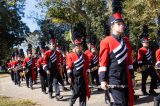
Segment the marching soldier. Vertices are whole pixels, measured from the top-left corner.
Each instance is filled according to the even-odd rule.
[[[101,41],[100,46],[99,60],[100,66],[98,72],[99,70],[99,76],[101,84],[101,88],[105,90],[106,90],[106,94],[110,97],[106,98],[109,99],[111,106],[133,106],[133,102],[134,98],[133,93],[134,95],[133,89],[133,85],[135,85],[134,75],[133,71],[133,67],[132,63],[131,54],[130,54],[132,50],[131,49],[129,40],[124,37],[124,39],[121,35],[123,34],[124,30],[124,25],[123,20],[120,13],[114,13],[113,16],[109,17],[109,22],[108,22],[111,28],[111,34]]]
[[[22,73],[22,67],[23,69],[22,65],[22,61],[23,55],[21,52],[23,51],[19,50],[21,51],[17,51],[16,54],[16,60],[14,64],[15,66],[14,65],[15,69],[14,68],[15,72],[15,84],[19,86],[20,86],[21,80],[20,82],[21,75],[20,77],[20,73]]]
[[[58,53],[59,51],[60,57],[60,68],[59,73],[61,74],[57,74],[61,76],[58,76],[58,82],[62,85],[62,89],[65,91],[69,90],[65,87],[65,86],[63,78],[64,78],[64,68],[63,63],[64,65],[63,61],[64,62],[63,54],[61,53],[63,53],[62,49],[63,49],[61,44],[60,41],[57,41],[57,45],[56,49]]]
[[[156,62],[155,67],[159,72],[160,70],[160,36],[158,39],[158,45],[159,47],[156,51]],[[160,95],[158,95],[158,96],[154,98],[154,106],[159,106],[160,104]]]
[[[68,79],[66,67],[66,58],[67,52],[65,47],[65,51],[64,49],[62,56],[63,54],[63,64],[64,74],[65,76],[64,77],[66,81],[66,84],[69,84]]]
[[[14,84],[17,85],[18,85],[17,77],[18,79],[17,74],[16,65],[18,62],[17,57],[17,53],[15,51],[14,60],[12,63],[12,68],[14,80]]]
[[[35,74],[34,70],[35,66],[35,58],[32,57],[32,51],[30,47],[30,44],[28,45],[29,47],[27,51],[27,56],[28,57],[24,58],[23,63],[23,70],[25,74],[26,78],[26,83],[28,88],[31,87],[29,88],[33,89],[33,82],[35,79]]]
[[[39,46],[37,46],[34,58],[35,58],[36,62],[36,66],[34,70],[35,72],[35,79],[34,84],[37,84],[38,72],[37,68],[37,64],[39,57],[40,55],[41,57],[41,51]]]
[[[46,50],[45,49],[45,43],[43,42],[41,46],[41,51],[43,52],[39,53],[40,56],[38,60],[37,61],[37,71],[38,71],[40,75],[40,79],[42,92],[46,94],[46,90],[47,78],[47,74],[45,70],[43,70],[43,64],[44,54]]]
[[[80,99],[79,103],[80,101],[80,106],[86,106],[86,96],[90,97],[90,93],[88,85],[88,82],[86,74],[87,74],[87,70],[89,67],[89,61],[87,55],[85,55],[82,51],[82,41],[81,36],[80,38],[78,34],[75,34],[74,37],[73,52],[69,53],[66,58],[67,71],[68,77],[68,82],[71,83],[73,92],[72,93],[70,104],[70,106],[74,106],[73,105],[78,97],[80,98],[79,101]]]
[[[148,92],[146,90],[146,81],[149,74],[151,78],[150,88],[149,92],[150,94],[154,94],[155,96],[156,92],[155,93],[154,89],[157,88],[157,76],[154,68],[152,64],[153,64],[152,61],[151,50],[149,48],[149,41],[147,37],[143,37],[141,40],[142,46],[144,47],[141,47],[138,51],[138,60],[137,58],[138,62],[139,68],[142,74],[142,89],[141,87],[142,92],[144,95],[148,95]]]
[[[12,69],[12,59],[13,61],[12,57],[11,59],[7,65],[8,65],[8,71],[10,72],[11,80],[14,81],[14,75]]]
[[[156,62],[155,66],[158,68],[160,68],[160,36],[158,39],[158,45],[159,47],[156,51]]]
[[[88,50],[85,51],[85,54],[88,56],[89,60],[89,67],[91,71],[91,75],[92,79],[91,77],[92,83],[93,85],[94,83],[94,78],[96,80],[96,84],[97,86],[100,85],[98,73],[98,68],[99,64],[98,59],[96,47],[96,41],[93,37],[91,40],[91,41],[88,42],[87,47],[88,45]]]
[[[15,55],[13,52],[10,63],[9,64],[9,69],[11,77],[11,79],[14,83],[14,70],[13,72],[14,66],[15,57],[14,59]]]
[[[59,100],[63,98],[64,97],[60,95],[60,90],[58,82],[58,76],[61,76],[59,75],[60,67],[60,54],[57,50],[56,52],[56,40],[53,36],[53,34],[50,30],[50,33],[52,37],[50,41],[50,50],[46,51],[44,55],[44,62],[43,60],[44,64],[43,69],[46,71],[48,80],[49,96],[51,98],[52,98],[53,90],[53,84],[54,84],[56,99]]]

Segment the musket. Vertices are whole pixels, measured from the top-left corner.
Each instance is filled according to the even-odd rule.
[[[142,65],[142,67],[140,67],[136,70],[138,70],[138,72],[142,72],[151,67],[153,65]]]
[[[106,85],[106,88],[124,88],[128,87],[128,85]]]

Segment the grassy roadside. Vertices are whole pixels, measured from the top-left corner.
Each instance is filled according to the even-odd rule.
[[[8,77],[10,75],[5,73],[0,73],[0,78]]]
[[[28,100],[18,99],[13,99],[8,97],[2,96],[0,96],[0,106],[41,106],[36,104],[37,103],[32,103],[32,102]]]

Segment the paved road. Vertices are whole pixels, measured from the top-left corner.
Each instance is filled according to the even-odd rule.
[[[51,99],[49,99],[49,96],[45,94],[41,93],[40,84],[38,84],[34,85],[34,89],[32,90],[27,88],[24,81],[23,83],[22,81],[21,87],[15,86],[11,80],[10,81],[10,77],[6,77],[4,78],[0,78],[0,94],[6,96],[15,98],[19,98],[32,100],[32,101],[37,103],[43,106],[68,106],[69,104],[69,98],[70,100],[71,93],[70,91],[64,92],[62,91],[61,93],[64,97],[62,101],[56,101],[56,99],[55,98]],[[94,89],[92,93],[91,98],[87,103],[87,106],[107,106],[104,101],[104,96],[103,91],[96,91],[96,89]],[[136,94],[139,95],[140,95],[140,97],[139,99],[135,101],[135,106],[153,106],[153,96],[141,96],[141,93],[139,89],[137,91],[136,89]],[[79,105],[79,101],[78,98],[74,106],[78,106]],[[160,89],[155,90],[159,93],[160,93]]]

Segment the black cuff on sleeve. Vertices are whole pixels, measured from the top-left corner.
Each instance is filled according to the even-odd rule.
[[[100,72],[99,74],[99,78],[100,82],[105,81],[106,81],[106,72]]]
[[[131,69],[129,70],[132,78],[135,78],[134,71],[135,70]]]

